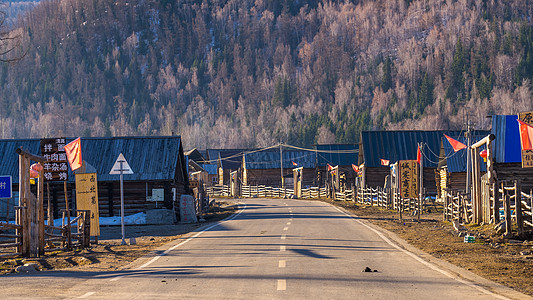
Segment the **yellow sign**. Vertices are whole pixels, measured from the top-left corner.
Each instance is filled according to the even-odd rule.
[[[418,165],[416,160],[400,160],[399,163],[399,170],[400,192],[400,198],[418,198]]]
[[[531,150],[523,150],[521,151],[522,161],[522,168],[526,168],[533,167],[533,151]],[[519,119],[523,122],[530,125],[533,125],[533,112],[524,112],[519,114]]]
[[[97,177],[97,173],[83,173],[75,175],[76,181],[76,201],[77,209],[82,210],[90,210],[90,236],[100,236],[99,220],[98,201]]]

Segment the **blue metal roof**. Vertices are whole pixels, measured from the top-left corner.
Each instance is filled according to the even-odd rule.
[[[457,140],[464,144],[467,144],[466,139],[463,134],[457,135],[452,135],[452,132],[447,133],[442,133],[444,154],[446,158],[446,164],[448,168],[448,172],[452,173],[459,172],[466,172],[467,162],[467,150],[463,149],[456,152],[454,152],[453,148],[449,142],[445,139],[444,134],[446,134],[452,138]],[[490,131],[474,131],[472,134],[472,144],[480,140],[486,136],[490,134]],[[481,159],[481,171],[486,171],[486,164]],[[480,148],[484,149],[485,147]]]
[[[210,175],[216,175],[217,173],[217,165],[215,164],[201,164],[200,166]]]
[[[12,139],[8,140],[0,140],[0,175],[8,175],[12,176],[12,183],[19,183],[19,164],[18,166],[19,155],[14,151],[18,148],[22,147],[26,151],[33,154],[40,155],[40,139]]]
[[[362,160],[358,163],[364,163],[366,167],[382,167],[380,159],[385,159],[393,163],[400,160],[415,160],[417,157],[417,149],[419,141],[425,144],[423,153],[424,158],[424,166],[436,168],[438,163],[443,133],[453,136],[458,136],[462,133],[458,131],[361,131],[360,147],[359,149],[362,154]]]
[[[492,118],[492,132],[496,137],[494,144],[495,157],[494,155],[495,162],[502,163],[508,163],[521,162],[521,152],[520,143],[519,128],[517,120],[518,116],[516,115],[494,115]]]
[[[351,164],[358,165],[358,153],[359,145],[353,144],[325,144],[323,145],[316,145],[315,148],[317,151],[317,164],[320,168],[329,164],[333,166],[339,165],[342,166],[351,166]],[[334,151],[346,151],[346,153],[340,153]],[[349,153],[348,151],[354,151]]]
[[[119,154],[123,154],[135,174],[123,176],[125,181],[139,181],[172,180],[181,172],[187,179],[185,169],[179,170],[179,165],[185,168],[184,164],[178,164],[179,160],[184,161],[180,136],[170,136],[166,137],[121,137],[99,138],[81,138],[82,159],[97,169],[98,181],[115,181],[120,179],[118,175],[108,175]],[[40,139],[28,139],[26,140],[0,140],[0,172],[5,173],[0,175],[12,175],[14,183],[18,183],[18,156],[14,150],[21,146],[30,153],[40,154]],[[69,182],[74,181],[74,174],[69,170]],[[68,143],[74,138],[67,138]]]
[[[279,150],[265,150],[265,151],[245,153],[245,163],[246,169],[280,169],[280,154]],[[301,151],[283,150],[283,168],[293,168],[298,167],[311,168],[315,168],[316,164],[316,155],[314,151]],[[297,166],[294,166],[292,162],[296,162]]]

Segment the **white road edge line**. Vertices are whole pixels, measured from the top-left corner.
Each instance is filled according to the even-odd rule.
[[[286,280],[278,280],[277,283],[277,289],[278,291],[282,291],[286,290]]]
[[[348,214],[337,207],[330,204],[332,206],[340,212],[345,215],[351,218],[360,224],[369,229],[375,233],[386,242],[393,247],[400,251],[401,251],[410,256],[424,265],[448,277],[468,286],[476,289],[481,292],[495,297],[500,299],[511,300],[504,296],[496,294],[476,284],[462,279],[446,271],[441,269],[436,265],[425,260],[421,258],[415,254],[408,251],[400,247],[385,236],[382,233],[359,220],[352,215]]]
[[[116,281],[124,277],[124,275],[120,276],[116,276],[116,277],[110,279],[109,281]]]
[[[97,292],[87,292],[87,293],[81,296],[77,297],[77,299],[82,299],[87,298],[96,293]]]
[[[170,252],[179,247],[187,243],[193,239],[197,237],[203,233],[221,224],[226,221],[229,221],[234,219],[242,213],[246,208],[246,204],[244,204],[243,208],[237,213],[229,217],[217,222],[214,224],[206,228],[178,244],[173,246],[165,251],[161,254],[152,258],[151,260],[140,266],[135,269],[137,270],[142,269],[148,266],[157,260],[161,257],[166,255]]]

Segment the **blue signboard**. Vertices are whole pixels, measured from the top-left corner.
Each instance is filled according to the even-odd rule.
[[[12,177],[10,176],[0,176],[0,198],[12,198]]]

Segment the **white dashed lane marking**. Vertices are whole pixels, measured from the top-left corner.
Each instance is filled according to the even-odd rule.
[[[282,241],[283,240],[286,239],[286,235],[284,234],[282,235],[281,236]]]
[[[281,247],[280,245],[280,251],[282,252],[286,251],[286,246],[282,245]]]
[[[284,229],[284,231],[288,230],[288,227],[284,227],[283,231]]]
[[[286,266],[286,260],[280,260],[278,266],[280,268],[285,268]]]
[[[278,280],[277,285],[277,289],[278,291],[282,291],[286,290],[286,280]]]

